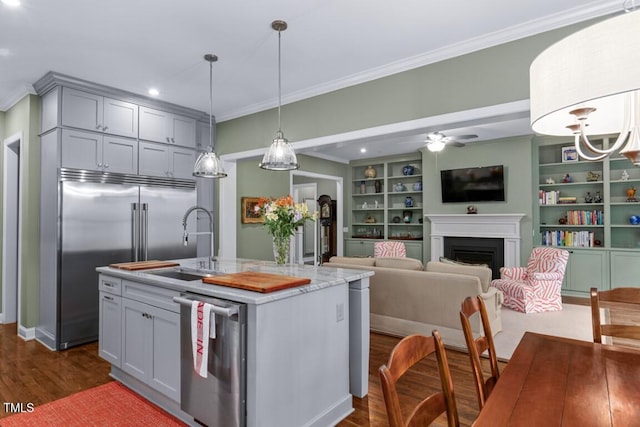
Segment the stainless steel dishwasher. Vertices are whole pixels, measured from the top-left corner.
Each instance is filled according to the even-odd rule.
[[[177,297],[173,300],[181,304],[181,409],[193,417],[198,423],[212,427],[223,426],[242,427],[246,424],[246,305],[229,301],[186,292],[182,297]],[[216,338],[208,340],[207,378],[203,378],[195,372],[192,354],[190,314],[192,301],[202,301],[212,305],[212,313],[215,313],[215,324]]]

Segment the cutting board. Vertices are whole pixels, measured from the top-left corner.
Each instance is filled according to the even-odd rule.
[[[307,284],[311,282],[311,279],[289,276],[250,271],[225,275],[208,277],[203,278],[204,283],[228,286],[256,292],[267,293]]]
[[[173,262],[154,260],[147,260],[149,261],[128,262],[122,263],[110,264],[109,267],[132,271],[150,269],[168,267],[178,266],[181,264]]]

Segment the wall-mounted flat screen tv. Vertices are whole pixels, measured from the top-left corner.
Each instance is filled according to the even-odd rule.
[[[504,170],[503,165],[467,168],[447,170],[441,170],[441,179],[442,203],[473,202],[505,201]]]

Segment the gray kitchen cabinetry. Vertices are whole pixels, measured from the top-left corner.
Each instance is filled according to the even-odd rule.
[[[196,148],[196,120],[192,118],[187,117],[163,111],[140,106],[140,116],[139,139]]]
[[[176,402],[180,402],[180,321],[179,306],[171,301],[174,296],[178,296],[179,292],[171,291],[153,286],[125,281],[123,283],[122,310],[122,359],[121,366],[122,370],[167,396]]]
[[[122,136],[138,138],[138,106],[131,103],[65,87],[62,92],[62,125]]]
[[[138,174],[138,140],[116,137],[108,135],[64,129],[62,133],[61,146],[61,167],[132,174]]]
[[[192,173],[196,158],[196,154],[194,150],[163,144],[139,141],[139,174],[172,178],[194,179]]]
[[[122,314],[121,279],[103,275],[100,275],[99,282],[99,355],[110,363],[121,368],[121,349],[122,345],[121,334]]]

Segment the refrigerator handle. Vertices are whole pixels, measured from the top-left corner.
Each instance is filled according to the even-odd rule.
[[[131,209],[132,217],[131,225],[132,223],[131,238],[132,236],[133,261],[140,261],[139,257],[140,253],[139,244],[140,230],[140,226],[139,222],[140,216],[138,213],[139,207],[139,203],[132,203]]]
[[[143,260],[148,260],[148,203],[142,203],[141,218],[141,236],[142,252]]]

